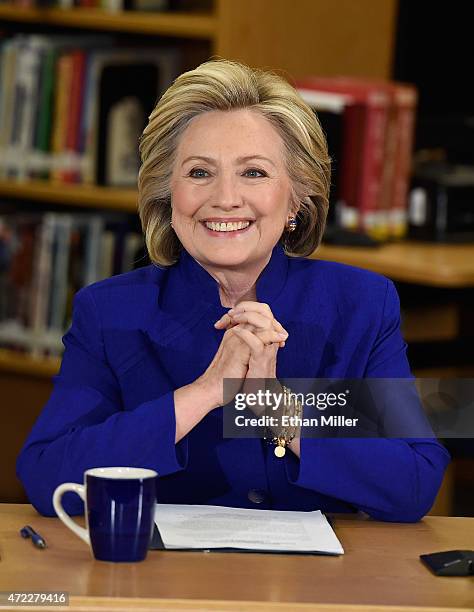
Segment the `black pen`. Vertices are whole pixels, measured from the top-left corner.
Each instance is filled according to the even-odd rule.
[[[42,549],[46,548],[46,542],[43,537],[39,534],[31,527],[31,526],[27,525],[20,530],[21,537],[26,538],[31,537],[33,544],[38,548]]]

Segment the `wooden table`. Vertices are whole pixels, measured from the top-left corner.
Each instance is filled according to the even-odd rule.
[[[68,591],[70,596],[69,610],[160,610],[265,611],[296,612],[300,610],[360,612],[382,609],[397,611],[470,610],[474,609],[474,577],[435,577],[418,559],[419,554],[443,550],[474,547],[474,518],[428,517],[418,524],[390,524],[357,517],[335,515],[334,528],[347,554],[339,557],[292,555],[150,551],[146,560],[136,564],[117,564],[95,561],[86,545],[55,518],[40,517],[30,505],[4,504],[0,506],[0,591]],[[39,551],[19,536],[19,528],[29,523],[46,538],[49,548]]]

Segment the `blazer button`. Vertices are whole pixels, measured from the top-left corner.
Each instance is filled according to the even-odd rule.
[[[260,489],[250,489],[248,492],[248,499],[252,502],[256,504],[258,504],[262,503],[266,500],[268,495],[267,491]]]

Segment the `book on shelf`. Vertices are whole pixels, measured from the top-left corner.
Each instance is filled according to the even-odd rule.
[[[416,110],[418,99],[418,94],[416,88],[409,84],[401,83],[396,83],[394,95],[395,103],[395,110],[394,129],[396,137],[394,171],[392,181],[392,196],[393,200],[390,208],[389,221],[391,234],[397,238],[401,238],[406,235],[408,224],[408,206],[410,179],[412,174],[413,154],[416,116]]]
[[[22,180],[28,177],[48,178],[53,159],[51,147],[52,134],[56,127],[54,123],[63,121],[63,114],[58,115],[55,104],[60,88],[55,76],[58,71],[58,63],[62,54],[74,48],[74,44],[93,48],[112,45],[114,38],[107,35],[82,35],[74,37],[62,35],[26,35],[20,34],[4,41],[0,50],[0,71],[3,76],[0,80],[0,100],[2,111],[0,115],[0,177]],[[23,139],[19,139],[19,126],[23,126]]]
[[[136,185],[139,166],[138,139],[157,100],[179,73],[180,51],[174,47],[152,48],[126,48],[113,46],[113,37],[106,35],[19,35],[3,42],[0,53],[0,177],[20,181],[27,179],[43,179],[63,183],[80,183],[119,186]]]
[[[337,170],[334,183],[337,214],[333,222],[343,228],[360,230],[379,240],[402,237],[406,232],[407,193],[410,170],[417,97],[415,87],[406,84],[372,79],[339,76],[335,77],[307,77],[294,83],[302,97],[317,113],[323,128],[327,132],[330,155],[334,157]],[[339,144],[335,148],[331,136],[337,123],[342,134]]]
[[[98,0],[97,5],[98,6],[103,9],[110,12],[130,11],[159,12],[164,12],[170,10],[170,4],[169,0]],[[80,2],[89,1],[95,2],[97,0],[79,0]]]
[[[142,234],[131,229],[128,216],[118,213],[103,214],[80,212],[64,213],[60,212],[32,213],[16,213],[0,214],[0,346],[18,350],[36,356],[60,356],[63,350],[61,338],[71,324],[73,297],[80,288],[112,275],[130,271],[148,262]]]
[[[46,7],[66,9],[83,8],[87,8],[100,9],[106,12],[110,12],[114,13],[122,11],[145,11],[162,12],[169,11],[172,7],[172,2],[169,0],[0,0],[0,4],[7,4],[21,8]]]
[[[87,101],[89,116],[87,123],[85,153],[88,164],[83,182],[104,185],[123,186],[136,184],[139,166],[138,140],[157,99],[177,74],[176,55],[173,50],[161,50],[159,57],[152,51],[141,50],[139,54],[134,49],[122,50],[110,52],[106,51],[94,54],[90,68],[88,90],[94,96]],[[123,139],[119,140],[119,133]]]

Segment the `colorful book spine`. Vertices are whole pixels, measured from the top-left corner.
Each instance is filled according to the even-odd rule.
[[[52,260],[52,246],[56,222],[56,217],[55,213],[46,213],[40,227],[36,241],[35,248],[33,276],[32,298],[30,306],[31,355],[36,356],[43,356],[42,345],[43,337],[46,332],[50,293],[49,288],[51,280]]]
[[[417,91],[415,87],[405,84],[397,83],[395,92],[396,114],[396,129],[397,139],[392,192],[393,198],[389,216],[390,236],[396,239],[402,238],[406,235],[407,227],[408,193],[411,170],[414,138],[417,102]]]
[[[70,98],[73,65],[72,54],[68,52],[60,54],[57,62],[56,73],[54,114],[52,130],[52,151],[54,155],[53,169],[51,175],[52,180],[57,181],[63,181],[63,173],[66,168],[66,161],[65,157],[66,149],[66,142],[69,118]]]
[[[413,129],[416,107],[416,91],[413,87],[394,82],[362,78],[344,77],[321,78],[309,77],[298,81],[294,84],[310,104],[308,92],[322,92],[344,96],[344,139],[342,167],[339,189],[342,212],[339,216],[340,224],[347,228],[357,228],[380,240],[403,236],[406,225],[407,191],[410,172],[410,164],[413,141]]]
[[[57,53],[53,47],[49,47],[45,53],[42,64],[41,85],[38,103],[38,120],[36,125],[35,144],[35,153],[37,161],[35,165],[34,178],[49,179],[50,175],[51,161],[51,130],[53,114],[54,88],[54,78]]]
[[[69,167],[62,173],[62,177],[65,182],[80,182],[80,121],[83,105],[84,83],[85,59],[85,52],[81,50],[76,50],[71,53],[72,61],[71,92],[70,97],[69,118],[66,136],[66,150],[69,161]]]
[[[16,69],[20,37],[14,39],[8,40],[3,43],[1,51],[2,57],[0,76],[1,81],[0,94],[0,177],[4,178],[9,176],[11,146],[11,142],[15,104],[15,91]]]

